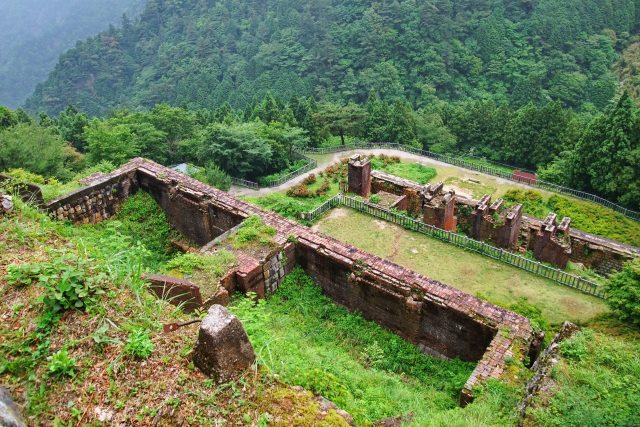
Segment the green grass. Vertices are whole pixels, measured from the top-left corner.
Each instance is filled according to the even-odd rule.
[[[286,278],[276,294],[254,306],[253,299],[241,298],[233,303],[231,309],[243,321],[261,363],[288,383],[300,385],[331,400],[353,415],[360,424],[398,415],[415,414],[414,425],[425,425],[436,412],[455,409],[458,394],[473,369],[473,364],[459,361],[445,361],[425,355],[412,345],[374,323],[335,305],[299,268]]]
[[[539,406],[530,411],[530,417],[535,425],[564,427],[575,426],[636,426],[640,424],[640,386],[638,382],[640,375],[640,343],[637,329],[622,337],[611,336],[607,333],[585,329],[570,340],[561,344],[561,353],[563,357],[552,373],[556,385],[552,397],[546,392],[541,396],[548,400],[544,406]]]
[[[544,219],[549,212],[555,212],[560,219],[566,216],[570,217],[572,221],[571,226],[574,228],[636,246],[640,246],[640,223],[624,217],[622,214],[617,213],[612,210],[590,202],[573,199],[557,195],[546,196],[538,191],[512,190],[505,193],[504,198],[509,204],[522,203],[526,213]]]
[[[395,176],[409,180],[423,185],[429,182],[436,177],[437,173],[435,169],[416,162],[412,162],[400,161],[396,158],[390,158],[385,156],[372,158],[371,162],[372,168],[376,170],[380,170]]]
[[[601,300],[483,256],[417,233],[409,231],[395,225],[346,208],[340,208],[331,211],[313,227],[322,232],[432,278],[505,307],[509,306],[524,298],[528,302],[540,308],[544,317],[552,324],[558,324],[566,320],[584,322],[608,311],[606,304]]]

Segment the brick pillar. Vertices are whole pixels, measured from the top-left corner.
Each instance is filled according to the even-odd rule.
[[[371,164],[369,158],[356,154],[349,159],[348,168],[348,192],[356,194],[367,198],[371,192]]]
[[[564,269],[566,266],[571,254],[571,247],[569,239],[569,229],[570,219],[566,216],[558,227],[557,222],[557,214],[550,213],[541,225],[539,230],[535,236],[535,242],[533,246],[534,257],[543,262],[547,262]]]
[[[487,240],[491,235],[492,224],[484,217],[490,214],[490,209],[489,204],[492,198],[488,195],[484,195],[477,204],[474,212],[472,215],[472,220],[470,232],[472,238],[481,241]]]
[[[426,186],[423,195],[423,222],[441,229],[455,232],[457,227],[457,219],[455,216],[455,209],[456,201],[454,191],[443,193],[443,183],[438,184]]]

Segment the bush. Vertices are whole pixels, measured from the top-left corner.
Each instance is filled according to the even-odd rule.
[[[635,259],[627,263],[619,273],[613,275],[605,287],[605,291],[607,296],[607,303],[621,320],[629,322],[640,327],[640,259]]]
[[[41,300],[52,312],[56,313],[70,309],[82,310],[97,302],[98,296],[103,293],[101,285],[106,279],[105,275],[97,272],[86,261],[70,257],[59,257],[48,263],[15,265],[10,266],[7,270],[7,282],[14,285],[23,286],[36,283],[45,289]]]
[[[295,197],[304,198],[313,197],[314,193],[309,190],[307,186],[303,184],[299,184],[291,188],[287,191],[287,195],[291,197]]]
[[[325,179],[322,184],[315,192],[315,196],[325,196],[329,190],[331,186],[331,182],[326,179]]]
[[[316,176],[312,173],[303,180],[302,183],[305,185],[310,185],[314,184],[317,180]]]
[[[228,191],[232,185],[231,178],[227,173],[214,163],[209,163],[205,168],[200,170],[192,176],[195,178],[212,186],[223,191]]]

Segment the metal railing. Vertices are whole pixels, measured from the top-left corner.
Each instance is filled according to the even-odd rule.
[[[258,190],[260,187],[258,183],[247,180],[241,179],[242,178],[231,177],[231,181],[233,185],[241,186],[244,187]]]
[[[381,219],[394,223],[406,229],[420,233],[477,253],[526,271],[568,287],[576,289],[593,296],[604,299],[605,295],[601,285],[583,278],[549,266],[542,263],[471,238],[464,235],[446,231],[399,213],[342,194],[338,194],[311,212],[303,214],[303,219],[313,221],[334,207],[342,205]]]
[[[259,183],[238,178],[232,177],[232,184],[248,188],[255,189],[277,187],[295,178],[316,168],[317,166],[317,161],[296,152],[298,159],[303,159],[308,162],[302,167],[292,172],[277,179],[272,179],[261,185]]]
[[[512,173],[505,172],[504,168],[512,168],[511,166],[499,164],[492,166],[483,165],[463,158],[435,153],[395,143],[358,143],[341,146],[315,148],[309,147],[299,150],[306,154],[324,154],[333,153],[363,149],[393,149],[429,158],[456,166],[476,171],[545,190],[570,196],[596,203],[613,210],[632,220],[640,221],[640,212],[629,209],[596,195],[582,191],[539,180],[532,182],[526,179],[518,179],[514,178]],[[529,172],[524,169],[512,167],[514,170],[520,170]],[[492,163],[488,161],[484,160],[485,162]]]

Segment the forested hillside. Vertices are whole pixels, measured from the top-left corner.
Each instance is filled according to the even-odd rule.
[[[118,24],[123,13],[137,17],[144,4],[144,0],[1,0],[0,5],[0,26],[2,33],[0,40],[0,104],[16,107],[23,103],[39,82],[43,81],[54,67],[60,54],[72,47],[76,41],[106,30],[110,24]]]
[[[504,0],[498,1],[440,0],[428,1],[406,0],[364,1],[360,0],[276,1],[150,0],[139,21],[130,22],[88,40],[63,55],[50,78],[36,90],[27,105],[30,110],[58,113],[70,103],[91,115],[102,114],[117,106],[150,107],[160,102],[197,107],[214,108],[227,101],[234,107],[242,107],[268,91],[285,100],[294,95],[364,102],[372,89],[384,100],[405,99],[419,108],[435,100],[486,99],[519,107],[531,102],[541,105],[554,99],[573,109],[602,109],[614,95],[620,81],[613,67],[639,27],[640,0]]]

